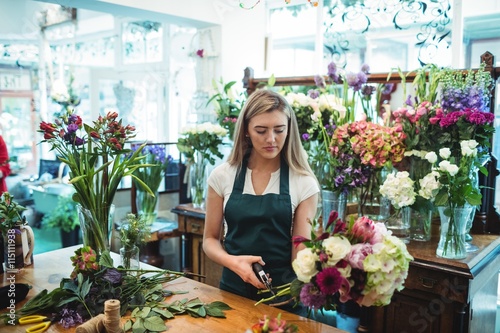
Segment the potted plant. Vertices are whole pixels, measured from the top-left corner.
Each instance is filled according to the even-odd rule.
[[[21,227],[31,229],[27,226],[26,219],[22,214],[22,212],[27,209],[20,205],[15,201],[13,196],[8,192],[4,192],[0,198],[0,229],[2,236],[3,263],[4,261],[7,268],[19,268],[24,267],[24,258],[22,246]],[[14,251],[14,256],[12,256],[12,251]],[[32,231],[31,233],[31,241],[32,239]]]
[[[60,196],[56,206],[49,214],[45,214],[41,222],[48,227],[53,228],[60,228],[62,248],[79,244],[80,226],[78,212],[76,205],[78,204],[73,201],[71,196],[67,195],[65,196]]]

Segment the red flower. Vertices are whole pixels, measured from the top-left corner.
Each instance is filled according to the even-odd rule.
[[[316,282],[319,288],[322,293],[328,295],[332,295],[339,291],[340,286],[341,288],[343,278],[339,271],[334,267],[328,267],[319,272],[316,276]]]

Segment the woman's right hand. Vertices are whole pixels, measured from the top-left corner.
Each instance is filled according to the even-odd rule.
[[[259,289],[266,289],[266,287],[255,274],[252,268],[252,264],[256,262],[260,263],[265,269],[265,263],[260,256],[240,255],[242,256],[233,256],[231,265],[230,269],[239,276],[245,282],[250,284]]]

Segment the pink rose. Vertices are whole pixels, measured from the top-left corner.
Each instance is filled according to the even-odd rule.
[[[371,254],[373,251],[372,252],[372,247],[370,244],[364,243],[360,243],[356,244],[351,247],[351,251],[347,258],[348,261],[352,268],[363,270],[364,266],[363,267],[363,262],[367,255]]]

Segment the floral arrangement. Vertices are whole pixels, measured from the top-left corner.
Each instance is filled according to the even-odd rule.
[[[461,150],[461,156],[457,158],[448,147],[439,149],[439,156],[434,152],[427,153],[425,157],[433,166],[432,171],[423,181],[424,184],[430,184],[427,191],[421,191],[422,195],[429,199],[433,198],[436,206],[462,206],[467,203],[473,206],[480,205],[482,196],[478,188],[474,187],[470,175],[473,167],[477,167],[482,173],[486,174],[487,170],[476,161],[478,143],[474,140],[464,140],[460,142]]]
[[[3,192],[0,198],[0,231],[3,235],[7,235],[8,230],[16,227],[26,223],[26,218],[21,213],[27,209],[23,206],[19,205],[14,199],[13,195],[8,192]]]
[[[134,183],[137,189],[137,207],[149,226],[156,220],[156,212],[158,200],[158,190],[161,183],[165,178],[165,174],[168,164],[173,160],[172,156],[166,154],[166,147],[163,145],[153,145],[147,144],[142,150],[139,156],[144,157],[141,161],[143,167],[135,170],[133,174],[137,178],[134,178]],[[142,184],[146,184],[154,195],[149,194],[148,192],[143,190]],[[136,144],[131,146],[133,152],[142,146]]]
[[[125,143],[135,136],[135,127],[129,125],[123,126],[116,112],[109,112],[104,116],[100,116],[92,125],[84,124],[81,118],[71,109],[67,109],[61,116],[52,123],[42,122],[38,131],[44,133],[44,139],[41,143],[48,143],[55,152],[60,160],[68,165],[70,178],[69,183],[73,185],[76,192],[72,198],[83,208],[87,210],[91,216],[92,225],[88,227],[89,232],[84,231],[84,244],[90,246],[99,252],[109,247],[110,218],[110,211],[117,188],[122,178],[129,175],[137,179],[133,172],[142,167],[140,163],[142,146],[132,153],[128,158],[124,158],[131,151],[123,148]],[[142,184],[147,191],[151,192],[147,185]]]
[[[120,301],[121,315],[132,310],[132,315],[123,328],[125,332],[132,330],[132,325],[145,331],[145,322],[155,322],[156,325],[149,326],[150,332],[161,332],[167,330],[164,320],[173,320],[175,315],[189,314],[196,318],[209,316],[225,318],[224,311],[231,309],[227,304],[217,301],[207,304],[198,299],[187,300],[183,302],[168,303],[164,301],[170,295],[164,291],[163,285],[189,273],[184,273],[165,270],[133,270],[134,274],[126,274],[133,271],[119,266],[114,268],[112,259],[108,251],[102,253],[99,258],[92,248],[85,246],[75,251],[75,255],[70,258],[74,269],[69,278],[63,278],[59,287],[49,292],[45,289],[26,302],[21,308],[16,311],[16,317],[26,316],[34,314],[52,316],[66,329],[76,326],[96,315],[104,312],[104,302],[109,299],[116,299]],[[144,309],[151,309],[143,318],[139,319],[138,311]]]
[[[246,97],[242,92],[238,95],[233,91],[233,87],[236,83],[236,81],[232,81],[225,84],[221,77],[220,81],[211,80],[214,89],[217,93],[208,100],[207,105],[214,103],[218,123],[227,130],[230,138],[232,138],[234,133],[236,121],[243,107]]]
[[[295,245],[306,244],[305,248],[299,251],[296,258],[292,263],[297,278],[288,285],[278,287],[276,296],[260,300],[258,303],[271,300],[275,297],[286,295],[291,295],[294,300],[303,304],[311,311],[336,309],[336,298],[337,294],[341,303],[351,300],[362,306],[381,306],[389,304],[394,292],[402,290],[404,282],[407,276],[410,262],[414,259],[408,252],[404,243],[388,231],[383,223],[376,223],[364,216],[356,220],[352,219],[348,225],[338,218],[338,213],[332,210],[323,233],[318,236],[312,231],[310,240],[303,237],[294,237],[293,241]],[[312,221],[313,230],[318,230],[317,220]]]
[[[222,143],[224,138],[227,134],[227,130],[220,126],[207,122],[202,124],[197,124],[193,126],[185,128],[180,132],[181,138],[178,139],[177,146],[180,152],[184,154],[189,160],[193,161],[196,154],[200,154],[202,159],[207,161],[213,166],[215,162],[214,156],[222,159],[223,155],[218,148]]]
[[[251,329],[246,331],[245,333],[294,333],[298,332],[298,327],[294,324],[287,323],[286,320],[281,319],[281,312],[277,317],[271,318],[266,315],[265,314],[263,319],[259,319],[259,322],[253,325]]]
[[[332,179],[332,187],[340,191],[348,192],[351,189],[365,186],[372,187],[372,184],[368,184],[372,179],[373,170],[379,169],[385,166],[390,166],[401,162],[404,156],[405,147],[404,143],[405,135],[395,127],[389,127],[362,120],[340,126],[335,129],[330,145],[330,151],[334,158],[332,167],[335,169],[335,178]]]

